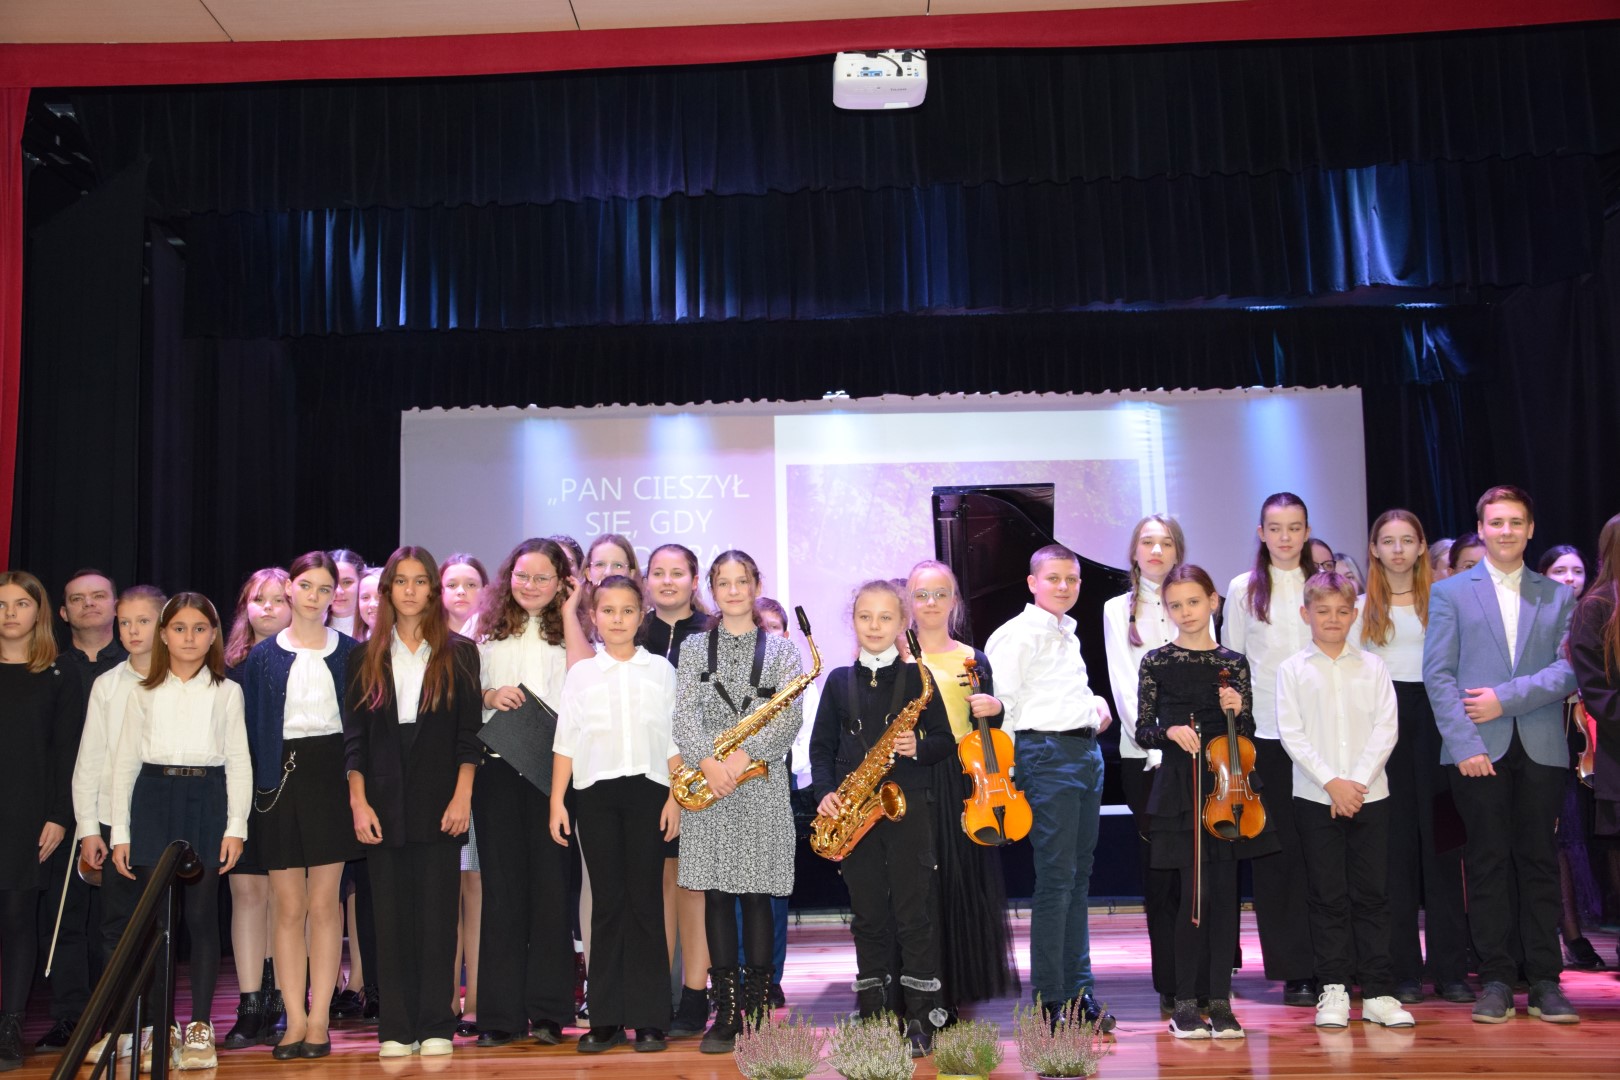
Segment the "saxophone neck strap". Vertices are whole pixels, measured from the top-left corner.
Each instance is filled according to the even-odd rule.
[[[775,695],[775,688],[760,688],[766,652],[766,633],[756,628],[756,639],[749,684],[753,694],[744,700],[740,707],[735,703],[721,680],[715,677],[718,670],[718,647],[720,628],[716,627],[708,632],[708,657],[707,670],[701,674],[700,681],[712,683],[718,695],[737,716],[743,715],[756,698],[767,699]]]

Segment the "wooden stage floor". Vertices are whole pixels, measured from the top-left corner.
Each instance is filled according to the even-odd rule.
[[[1520,994],[1518,1018],[1501,1026],[1471,1023],[1468,1008],[1432,998],[1411,1008],[1419,1023],[1414,1029],[1388,1030],[1354,1021],[1347,1030],[1319,1033],[1312,1024],[1313,1010],[1281,1006],[1280,987],[1263,980],[1252,913],[1243,915],[1244,968],[1234,976],[1234,1008],[1249,1037],[1231,1042],[1181,1042],[1169,1036],[1150,985],[1144,921],[1139,913],[1092,913],[1093,956],[1101,997],[1120,1018],[1112,1050],[1098,1074],[1106,1080],[1212,1077],[1317,1078],[1323,1074],[1425,1080],[1487,1076],[1620,1078],[1620,982],[1614,973],[1566,973],[1563,986],[1584,1019],[1578,1026],[1559,1026],[1528,1018]],[[569,1046],[518,1045],[480,1051],[460,1039],[452,1057],[382,1061],[376,1057],[375,1026],[347,1024],[333,1026],[334,1055],[319,1061],[282,1063],[271,1060],[268,1048],[221,1053],[217,1080],[267,1080],[271,1077],[335,1080],[434,1074],[452,1080],[642,1077],[663,1080],[733,1080],[739,1075],[728,1056],[699,1055],[695,1039],[674,1042],[666,1053],[637,1055],[628,1047],[586,1060]],[[845,926],[821,921],[792,927],[784,988],[789,1003],[824,1024],[852,1008],[853,950]],[[999,1022],[1008,1036],[1014,1002],[1008,998],[972,1007],[966,1013]],[[228,1027],[235,990],[228,961],[216,1003],[220,1031]],[[1028,979],[1028,922],[1022,916],[1014,921],[1020,970]],[[38,1055],[12,1076],[34,1080],[47,1076],[55,1057]],[[1607,962],[1615,957],[1616,935],[1589,930],[1589,936]],[[1026,1076],[1011,1043],[997,1077]],[[35,1012],[27,1027],[29,1045],[43,1032],[47,1018]],[[917,1079],[934,1077],[931,1059],[918,1061]]]

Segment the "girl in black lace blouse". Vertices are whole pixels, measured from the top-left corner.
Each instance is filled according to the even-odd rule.
[[[1237,860],[1277,851],[1277,840],[1269,828],[1253,839],[1228,842],[1205,833],[1198,839],[1203,863],[1194,874],[1194,838],[1202,828],[1199,792],[1208,795],[1212,779],[1198,753],[1207,740],[1227,733],[1226,709],[1236,713],[1238,734],[1252,736],[1254,728],[1249,667],[1243,655],[1217,645],[1209,627],[1218,597],[1208,573],[1196,566],[1183,563],[1166,576],[1161,592],[1162,604],[1181,632],[1174,641],[1145,655],[1140,666],[1137,742],[1143,749],[1161,749],[1164,756],[1147,803],[1152,866],[1183,871],[1175,933],[1176,1007],[1169,1029],[1178,1039],[1241,1038],[1245,1035],[1230,1008],[1231,962],[1238,934]],[[1207,1025],[1200,1013],[1195,995],[1200,966],[1207,967],[1210,996]],[[1230,672],[1229,687],[1220,687],[1220,671]],[[1200,900],[1200,922],[1194,926],[1195,900]],[[1196,880],[1202,897],[1193,895]]]

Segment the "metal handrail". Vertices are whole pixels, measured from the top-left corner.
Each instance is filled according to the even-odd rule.
[[[107,1049],[90,1074],[90,1080],[117,1079],[119,1034],[127,1029],[135,1033],[130,1060],[131,1080],[139,1077],[141,1050],[138,1037],[145,1018],[152,1021],[153,1080],[164,1080],[168,1073],[174,1008],[173,1000],[175,961],[174,934],[180,915],[180,886],[198,881],[204,869],[201,860],[188,844],[178,839],[165,847],[75,1030],[52,1073],[52,1080],[70,1080],[75,1077],[99,1031],[109,1031]],[[162,1001],[147,1001],[152,975],[160,962],[166,975],[161,984],[167,989]],[[168,915],[166,933],[161,916],[166,910]]]

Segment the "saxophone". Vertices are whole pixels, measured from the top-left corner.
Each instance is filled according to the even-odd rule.
[[[922,681],[922,693],[904,707],[877,742],[870,748],[858,766],[842,780],[836,792],[841,802],[841,810],[836,816],[818,815],[811,824],[810,846],[816,854],[835,862],[843,860],[881,817],[897,821],[906,813],[906,798],[898,785],[884,779],[893,765],[895,739],[900,733],[913,730],[934,692],[933,680],[927,665],[921,662],[922,653],[913,632],[908,630],[908,642]]]
[[[717,761],[723,761],[740,748],[745,740],[762,730],[812,684],[822,670],[821,658],[812,637],[810,625],[802,607],[795,607],[795,614],[810,650],[812,663],[811,670],[794,678],[747,716],[715,738],[713,755]],[[717,798],[698,765],[688,765],[670,773],[671,795],[684,810],[701,811],[712,805]],[[737,780],[738,785],[768,775],[768,763],[753,759]]]

